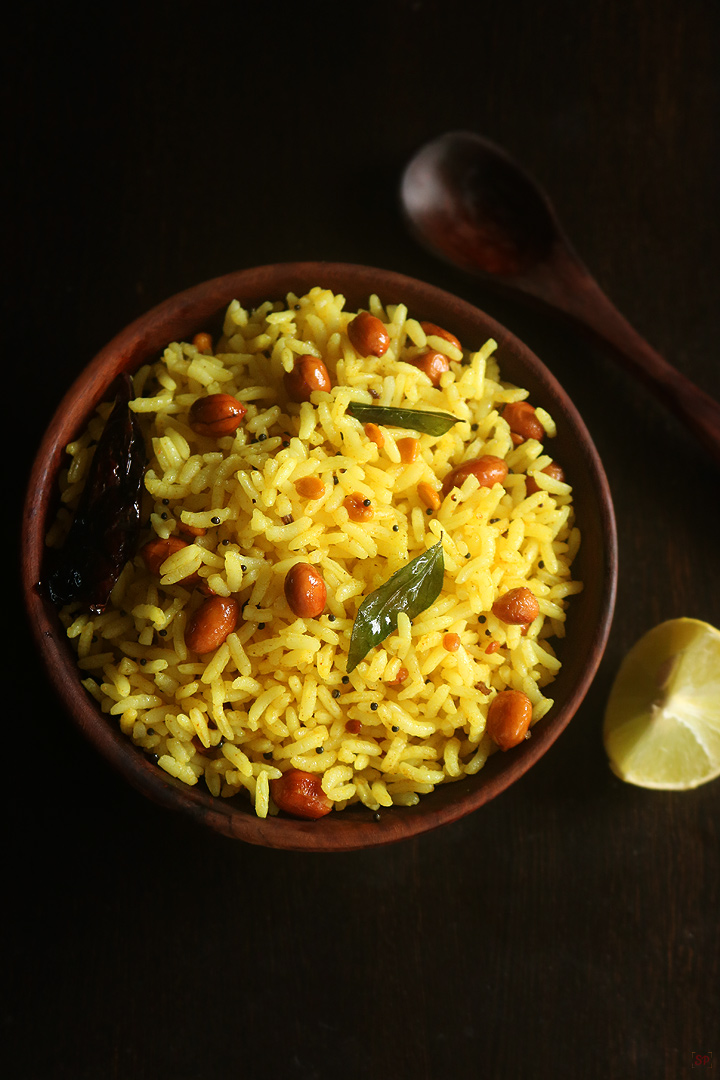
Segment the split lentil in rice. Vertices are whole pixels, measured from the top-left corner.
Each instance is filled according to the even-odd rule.
[[[202,780],[216,797],[248,795],[260,817],[283,810],[312,818],[359,802],[371,809],[412,804],[439,784],[476,773],[507,738],[496,735],[503,708],[523,704],[515,746],[554,704],[544,693],[561,667],[550,641],[564,636],[566,600],[583,587],[570,574],[581,536],[574,523],[571,488],[548,446],[556,430],[551,416],[526,402],[527,391],[502,381],[492,339],[471,353],[444,328],[418,322],[402,303],[385,307],[373,294],[359,324],[340,296],[319,287],[250,309],[231,302],[216,346],[207,334],[168,345],[161,358],[137,371],[130,407],[142,426],[150,459],[144,478],[144,529],[139,552],[121,571],[105,610],[95,615],[70,603],[61,612],[87,690],[114,722],[166,772],[192,786]],[[413,618],[399,608],[392,630],[350,667],[347,654],[362,603],[416,558],[434,550],[442,552],[442,591]],[[69,450],[70,464],[62,476],[62,508],[47,539],[51,547],[62,547],[111,403],[105,403]],[[355,418],[350,403],[450,414],[456,421],[443,434]],[[209,600],[219,617],[208,627]]]

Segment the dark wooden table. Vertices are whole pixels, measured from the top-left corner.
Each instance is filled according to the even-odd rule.
[[[713,395],[720,398],[719,13],[715,0],[466,4],[456,0],[366,0],[364,4],[303,3],[118,5],[90,18],[72,6],[29,3],[11,20],[3,49],[6,119],[2,176],[8,257],[2,363],[12,379],[4,403],[11,480],[13,544],[24,481],[38,438],[71,378],[121,326],[174,292],[211,276],[266,262],[322,258],[392,268],[456,292],[514,329],[558,375],[583,414],[605,463],[617,510],[621,566],[616,616],[605,658],[590,693],[563,737],[523,780],[467,820],[416,840],[371,852],[329,856],[268,851],[223,839],[144,801],[86,746],[52,697],[19,610],[14,561],[6,564],[13,601],[5,610],[10,698],[3,712],[6,860],[1,1051],[13,1080],[216,1080],[242,1078],[672,1078],[710,1074],[692,1055],[711,1053],[720,1067],[719,869],[720,781],[688,793],[653,793],[622,784],[606,764],[600,735],[605,702],[620,661],[639,635],[661,620],[686,614],[720,625],[720,483],[691,436],[578,329],[454,272],[418,249],[400,222],[396,194],[402,165],[424,140],[452,128],[473,129],[505,145],[543,181],[580,253],[623,312],[657,349]]]

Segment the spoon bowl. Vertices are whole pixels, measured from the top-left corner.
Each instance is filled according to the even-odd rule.
[[[696,436],[714,462],[720,465],[720,404],[675,369],[638,334],[604,294],[571,245],[545,192],[503,149],[472,132],[449,132],[423,146],[408,164],[402,176],[400,191],[402,208],[411,231],[423,246],[459,268],[476,273],[561,311],[611,345],[611,355],[647,386]]]
[[[451,133],[425,145],[408,165],[402,178],[401,195],[406,216],[418,239],[437,254],[465,270],[476,271],[502,278],[517,278],[551,257],[560,230],[555,214],[543,193],[511,160],[500,148],[468,133]]]

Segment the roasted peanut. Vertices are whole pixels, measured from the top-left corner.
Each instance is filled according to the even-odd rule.
[[[479,458],[463,463],[455,468],[445,477],[442,487],[443,496],[447,495],[454,487],[461,487],[469,475],[476,475],[481,487],[491,487],[496,483],[502,483],[508,475],[508,466],[504,460],[491,455],[486,455]]]
[[[461,642],[460,636],[456,633],[446,633],[443,638],[443,648],[449,652],[455,652],[459,649]]]
[[[310,401],[313,391],[329,391],[332,385],[328,369],[322,360],[312,354],[303,354],[296,359],[292,371],[284,373],[284,383],[286,392],[291,401],[298,402]]]
[[[402,685],[407,679],[409,675],[408,669],[401,665],[393,679],[387,680],[386,685],[393,688],[396,688]]]
[[[287,573],[284,585],[284,591],[287,602],[293,614],[301,618],[314,618],[320,615],[325,607],[327,596],[327,589],[323,578],[318,569],[309,563],[297,563]]]
[[[362,728],[362,722],[358,719],[354,718],[346,721],[345,724],[345,730],[350,734],[359,734]]]
[[[445,372],[449,370],[449,359],[443,354],[433,350],[428,350],[409,360],[413,365],[421,370],[430,380],[434,387],[438,387],[440,382],[441,375]]]
[[[542,441],[545,436],[545,431],[541,422],[537,417],[535,408],[526,401],[507,403],[501,415],[508,422],[511,433],[519,437],[521,442],[531,438]]]
[[[363,522],[371,520],[374,516],[374,510],[370,500],[361,494],[356,492],[347,496],[343,501],[343,505],[347,511],[351,521],[358,522]]]
[[[207,354],[212,354],[213,348],[213,344],[211,334],[204,332],[200,332],[193,337],[192,344],[197,348],[199,352]]]
[[[178,530],[184,535],[195,537],[205,535],[207,532],[207,528],[202,526],[196,526],[184,523],[180,519],[178,522]]]
[[[402,463],[411,463],[418,459],[420,445],[418,440],[412,437],[406,437],[397,440],[396,444],[400,454]]]
[[[380,449],[384,446],[385,438],[381,428],[375,423],[370,422],[364,425],[364,430],[366,437],[376,445]]]
[[[361,312],[348,324],[347,333],[351,343],[360,356],[371,356],[382,357],[390,345],[390,337],[385,326],[380,319],[367,312]]]
[[[229,394],[219,393],[197,398],[190,408],[188,422],[193,431],[201,435],[209,437],[219,437],[231,434],[236,431],[247,411],[246,406]]]
[[[492,606],[492,613],[504,623],[512,625],[520,625],[532,623],[539,613],[539,606],[536,596],[526,587],[520,587],[511,590],[496,599]]]
[[[442,501],[438,492],[428,481],[421,481],[417,487],[417,491],[419,499],[428,509],[437,510],[441,505]]]
[[[139,552],[147,568],[153,573],[160,576],[162,564],[172,555],[188,546],[186,541],[176,536],[172,536],[165,539],[157,538],[148,542]],[[177,582],[187,587],[193,587],[199,584],[205,592],[205,584],[201,580],[198,573],[194,571]]]
[[[162,564],[172,555],[188,546],[187,542],[178,537],[171,536],[165,539],[159,537],[150,541],[141,548],[139,553],[147,569],[154,574],[159,575]]]
[[[532,704],[527,695],[520,691],[512,689],[499,692],[489,706],[486,725],[486,731],[501,750],[506,751],[520,744],[526,737],[532,717]]]
[[[540,471],[559,481],[564,482],[565,478],[564,472],[561,466],[557,462],[552,462]],[[527,495],[531,495],[541,489],[533,476],[528,476],[526,483],[526,489]]]
[[[214,595],[204,601],[188,620],[185,631],[185,644],[191,650],[201,654],[210,652],[219,647],[236,627],[240,609],[238,601],[231,597],[223,597]]]
[[[431,322],[424,321],[419,324],[427,336],[435,336],[447,341],[460,350],[462,349],[459,339],[451,333],[438,325]]]
[[[321,779],[318,775],[291,768],[281,776],[270,781],[270,793],[279,809],[295,817],[310,820],[317,820],[332,811],[332,802],[323,792]]]
[[[323,482],[319,477],[313,476],[307,476],[296,481],[294,486],[301,497],[313,500],[321,498],[325,491],[325,486]]]

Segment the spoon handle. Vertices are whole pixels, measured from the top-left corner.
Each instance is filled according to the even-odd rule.
[[[516,284],[590,328],[599,336],[614,346],[614,358],[641,380],[694,434],[716,464],[720,464],[720,404],[669,363],[640,336],[615,307],[580,260],[571,251],[558,244],[551,257],[552,273]]]

